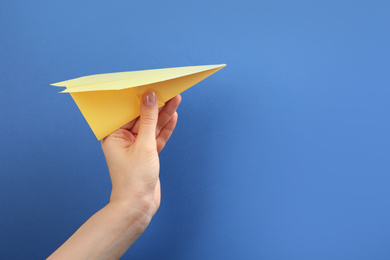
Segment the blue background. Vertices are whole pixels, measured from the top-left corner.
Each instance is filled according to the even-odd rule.
[[[184,93],[177,128],[170,142],[161,154],[162,205],[146,231],[122,259],[390,259],[390,162],[389,157],[390,69],[390,5],[388,1],[289,1],[285,0],[253,1],[217,1],[213,0],[183,1],[20,1],[2,0],[0,6],[0,259],[42,259],[51,254],[85,221],[109,201],[110,182],[100,145],[69,95],[59,93],[50,83],[92,74],[169,67],[226,63],[228,66]]]

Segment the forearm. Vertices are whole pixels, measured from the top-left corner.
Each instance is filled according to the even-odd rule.
[[[143,232],[149,223],[152,216],[149,203],[136,201],[127,203],[111,202],[95,214],[76,231],[63,245],[48,258],[49,260],[68,259],[78,260],[79,259],[119,259]]]

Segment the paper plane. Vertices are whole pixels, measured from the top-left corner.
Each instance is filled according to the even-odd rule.
[[[226,66],[225,64],[217,65],[195,66],[125,72],[91,75],[52,84],[54,86],[62,86],[67,88],[60,93],[70,93],[98,140],[102,139],[140,115],[140,103],[144,92],[149,91],[155,92],[159,103],[159,107],[163,106],[167,101],[214,73]]]

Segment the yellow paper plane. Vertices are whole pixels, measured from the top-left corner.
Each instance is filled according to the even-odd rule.
[[[226,66],[225,64],[217,65],[195,66],[147,70],[126,72],[101,74],[82,77],[52,84],[54,86],[62,86],[67,88],[60,93],[70,93],[98,140],[102,139],[140,115],[140,101],[144,92],[148,91],[152,91],[156,93],[160,107],[172,98],[214,73]]]

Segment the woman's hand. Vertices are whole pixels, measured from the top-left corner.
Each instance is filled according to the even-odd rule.
[[[182,100],[180,94],[167,102],[159,111],[156,96],[153,92],[148,92],[144,94],[140,111],[140,117],[134,120],[108,136],[101,141],[102,148],[105,155],[112,183],[112,190],[110,203],[115,203],[128,204],[136,207],[150,217],[154,215],[160,204],[159,158],[158,153],[162,150],[169,139],[176,125],[178,115],[176,110]]]
[[[110,201],[106,206],[96,213],[87,221],[58,249],[47,259],[53,260],[64,259],[82,260],[87,259],[119,259],[144,231],[160,204],[159,160],[158,154],[164,147],[176,125],[178,115],[176,110],[181,100],[180,96],[175,97],[166,103],[160,111],[157,106],[157,98],[153,92],[148,92],[143,97],[143,101],[141,105],[141,114],[139,119],[134,120],[102,140],[102,148],[105,155],[112,183],[112,189]]]

